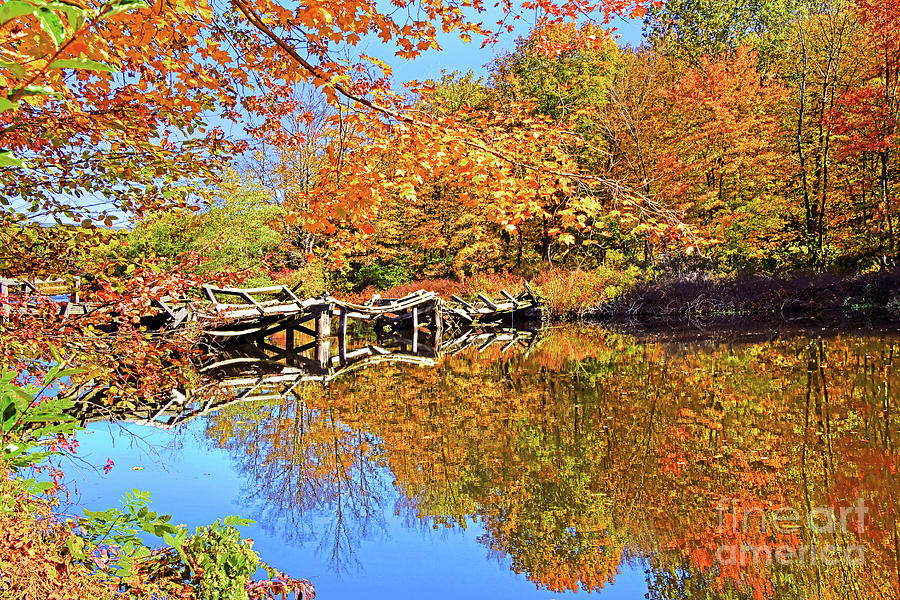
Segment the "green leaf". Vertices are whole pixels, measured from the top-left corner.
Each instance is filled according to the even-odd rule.
[[[116,15],[136,8],[142,8],[147,7],[150,5],[143,0],[120,0],[109,9],[100,15],[101,19]]]
[[[73,29],[73,33],[78,32],[83,26],[87,17],[87,11],[83,8],[76,5],[63,2],[48,2],[45,6],[48,8],[60,10],[66,13],[69,26]]]
[[[47,66],[51,69],[73,68],[87,70],[114,72],[116,68],[101,62],[84,58],[74,58],[70,59],[57,60]]]
[[[7,390],[18,397],[21,401],[25,402],[30,405],[34,401],[34,397],[22,388],[17,386],[13,386]]]
[[[17,0],[12,0],[0,6],[0,25],[1,25],[17,17],[33,13],[38,10],[38,7],[23,1]]]
[[[0,418],[4,424],[13,420],[18,412],[15,403],[10,402],[4,409],[2,415]]]
[[[61,20],[57,14],[52,10],[45,7],[42,7],[37,10],[36,15],[42,27],[53,39],[57,48],[66,40],[66,34]]]
[[[0,66],[7,69],[11,71],[14,76],[18,78],[25,78],[26,74],[24,67],[14,62],[0,60]]]
[[[24,165],[22,161],[18,159],[9,151],[0,151],[0,167],[20,167]]]
[[[50,372],[45,380],[45,383],[50,383],[59,379],[80,373],[85,371],[84,369],[78,368],[70,368],[68,369],[63,369],[56,371],[55,370]]]
[[[51,414],[47,415],[29,415],[24,418],[23,422],[31,423],[50,422],[74,422],[75,418],[69,415],[59,414]]]
[[[21,97],[39,95],[50,95],[55,92],[52,88],[45,86],[28,85],[23,88],[18,88],[13,90],[8,94],[8,98],[11,99],[17,96]]]
[[[4,112],[8,110],[14,110],[18,108],[19,104],[18,102],[13,102],[5,98],[0,97],[0,112]]]

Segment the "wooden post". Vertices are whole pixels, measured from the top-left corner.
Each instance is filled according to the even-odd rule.
[[[433,324],[434,344],[435,354],[437,355],[441,345],[442,338],[443,322],[440,301],[436,301],[433,310]]]
[[[294,334],[295,332],[293,326],[288,326],[285,330],[285,349],[288,354],[290,354],[293,352],[294,344]]]
[[[316,355],[316,359],[323,369],[328,369],[330,358],[331,315],[331,308],[325,307],[319,314],[316,320],[316,332],[317,336]]]
[[[346,364],[346,357],[347,345],[346,341],[347,333],[347,311],[344,307],[340,309],[339,336],[339,361],[342,366]]]
[[[413,329],[412,334],[412,353],[415,354],[418,352],[419,317],[418,309],[418,305],[412,306],[412,325]]]

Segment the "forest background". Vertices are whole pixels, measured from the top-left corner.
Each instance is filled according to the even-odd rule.
[[[361,296],[425,279],[438,290],[454,291],[529,278],[564,312],[598,304],[639,280],[659,277],[807,271],[863,272],[894,267],[898,259],[897,120],[900,109],[900,8],[893,2],[740,1],[697,3],[676,0],[657,5],[608,4],[588,18],[585,7],[570,3],[553,11],[534,8],[534,28],[488,65],[486,78],[455,71],[393,89],[389,64],[346,49],[375,35],[395,45],[400,60],[437,48],[438,28],[406,14],[367,20],[323,6],[316,17],[272,5],[190,15],[187,4],[166,5],[95,31],[37,35],[33,46],[12,42],[20,61],[0,64],[8,91],[2,142],[4,199],[2,271],[11,276],[126,278],[153,268],[200,279],[290,283],[303,292]],[[477,4],[434,11],[444,30],[493,43],[504,29],[522,31],[512,7],[491,31],[462,15]],[[618,45],[608,29],[614,15],[644,18],[644,41],[638,48]],[[3,31],[14,38],[23,23],[11,19]]]

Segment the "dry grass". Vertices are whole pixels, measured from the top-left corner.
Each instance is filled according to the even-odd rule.
[[[620,291],[623,283],[627,277],[624,273],[605,269],[593,271],[552,269],[541,272],[533,282],[539,293],[545,302],[552,318],[558,319],[579,317]]]

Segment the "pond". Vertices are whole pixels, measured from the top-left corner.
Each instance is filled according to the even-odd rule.
[[[292,575],[312,580],[319,598],[555,598],[594,590],[602,598],[700,598],[897,597],[900,584],[898,434],[900,336],[897,331],[739,335],[702,338],[683,335],[643,336],[588,326],[550,329],[527,341],[476,345],[433,359],[433,365],[385,360],[321,383],[286,386],[262,399],[228,403],[170,429],[125,423],[92,422],[80,436],[79,455],[92,465],[114,460],[113,470],[70,469],[76,508],[115,506],[130,488],[152,490],[154,508],[191,527],[234,513],[257,521],[244,530],[266,562]]]

